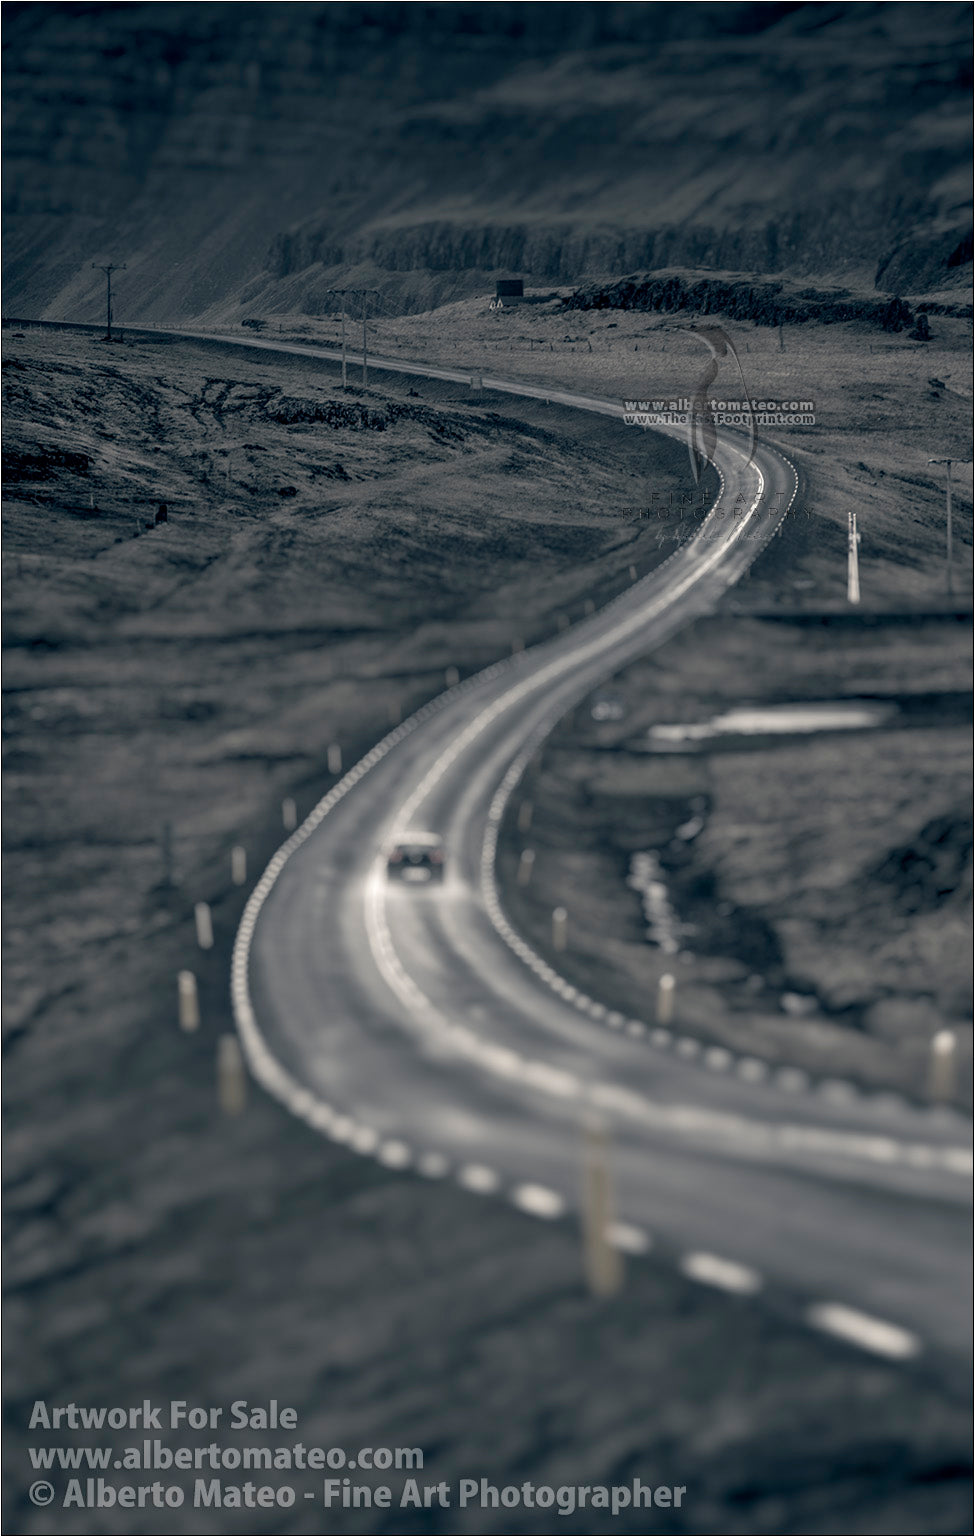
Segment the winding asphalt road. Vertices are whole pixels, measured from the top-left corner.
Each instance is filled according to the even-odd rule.
[[[390,1166],[457,1181],[473,1193],[503,1195],[534,1216],[554,1219],[579,1208],[585,1124],[597,1120],[609,1137],[615,1196],[611,1241],[634,1254],[654,1248],[694,1279],[797,1313],[815,1327],[893,1360],[937,1362],[940,1371],[967,1354],[970,1160],[960,1118],[834,1083],[822,1085],[610,1012],[563,981],[508,925],[494,881],[495,842],[504,805],[532,753],[560,716],[602,679],[712,609],[772,537],[796,497],[796,472],[777,449],[761,443],[750,459],[738,439],[725,434],[714,453],[722,492],[693,539],[609,606],[555,639],[497,664],[442,695],[389,734],[335,786],[275,857],[251,896],[238,933],[233,963],[232,1004],[248,1060],[260,1082],[321,1132]],[[438,888],[389,885],[379,850],[390,835],[412,825],[440,832],[448,850],[447,878]],[[620,403],[483,375],[483,387],[622,418]],[[471,384],[471,373],[375,357],[371,367]],[[336,350],[255,339],[236,345],[339,361]],[[584,893],[571,917],[585,922]]]

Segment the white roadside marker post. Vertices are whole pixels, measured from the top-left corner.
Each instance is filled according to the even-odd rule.
[[[245,848],[239,845],[233,847],[231,853],[231,873],[232,881],[235,886],[241,886],[245,884],[247,876],[247,857]]]
[[[669,973],[665,973],[659,979],[657,996],[656,1013],[657,1023],[663,1026],[669,1025],[673,1019],[676,987],[675,977]]]
[[[611,1245],[607,1236],[613,1220],[613,1193],[606,1135],[600,1126],[588,1125],[584,1135],[582,1224],[584,1267],[589,1290],[596,1297],[609,1298],[617,1294],[621,1288],[624,1276],[622,1257],[618,1249]]]
[[[178,973],[178,1015],[180,1028],[185,1032],[195,1032],[200,1026],[200,1017],[197,984],[194,973],[188,970],[183,970]]]
[[[228,1116],[239,1116],[246,1107],[247,1091],[246,1074],[238,1040],[235,1035],[224,1034],[219,1037],[217,1055],[217,1079],[218,1099],[221,1111]]]
[[[950,1099],[955,1092],[957,1067],[957,1040],[954,1032],[948,1029],[943,1029],[936,1032],[932,1039],[929,1072],[929,1093],[931,1098],[941,1100]]]
[[[207,950],[212,948],[214,943],[211,912],[209,905],[204,902],[200,902],[195,905],[194,915],[197,941],[200,949]]]
[[[566,949],[567,941],[567,910],[560,905],[552,911],[552,942],[555,950],[561,952]]]
[[[448,689],[455,686],[460,682],[460,676],[459,671],[456,666],[448,666],[445,670],[445,684]]]
[[[858,556],[859,535],[857,527],[857,518],[856,513],[851,511],[849,515],[848,540],[848,601],[858,605],[860,601],[860,590]]]
[[[533,804],[531,800],[526,799],[521,802],[517,817],[517,829],[522,832],[527,832],[531,825],[533,813]]]
[[[527,848],[521,851],[516,877],[518,885],[523,887],[528,885],[531,879],[535,858],[534,850]]]
[[[327,761],[328,771],[331,775],[336,776],[340,775],[342,771],[342,750],[340,745],[333,743],[328,747],[327,754]]]
[[[282,822],[283,826],[286,831],[293,831],[297,826],[297,811],[296,804],[293,798],[287,797],[282,802],[281,808]]]

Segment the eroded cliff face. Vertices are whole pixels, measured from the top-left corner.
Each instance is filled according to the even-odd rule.
[[[323,306],[330,284],[368,279],[402,309],[480,291],[498,274],[516,273],[535,283],[571,284],[662,268],[816,275],[900,293],[938,291],[967,281],[968,9],[959,5],[219,5],[28,5],[8,8],[6,311],[96,318],[102,282],[89,263],[110,258],[128,263],[118,302],[127,319],[220,318]]]

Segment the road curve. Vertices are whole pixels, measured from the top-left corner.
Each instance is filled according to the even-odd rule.
[[[796,472],[776,448],[760,443],[750,458],[736,438],[724,434],[714,453],[721,494],[693,538],[606,608],[561,636],[496,664],[443,694],[390,733],[332,789],[274,858],[252,893],[238,931],[232,967],[232,1004],[249,1065],[264,1086],[316,1129],[381,1162],[435,1178],[453,1177],[474,1194],[503,1194],[535,1217],[556,1218],[578,1207],[584,1125],[596,1118],[609,1134],[615,1189],[614,1244],[636,1254],[655,1249],[701,1283],[764,1299],[838,1338],[894,1360],[956,1360],[970,1330],[963,1283],[968,1253],[969,1158],[958,1118],[879,1096],[798,1092],[801,1078],[619,1017],[560,978],[508,925],[494,880],[494,847],[503,806],[531,755],[560,716],[603,678],[713,608],[777,530],[796,496]],[[393,831],[420,824],[444,834],[450,863],[442,888],[390,887],[378,850]],[[622,418],[619,402],[484,374],[482,387]],[[335,349],[179,330],[181,337],[338,362]],[[470,384],[471,373],[370,356],[374,368]]]

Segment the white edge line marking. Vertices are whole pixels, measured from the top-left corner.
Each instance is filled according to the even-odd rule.
[[[895,1360],[908,1360],[920,1352],[920,1341],[910,1331],[842,1304],[828,1302],[814,1305],[808,1309],[807,1320],[813,1327],[873,1353]]]
[[[528,1214],[543,1219],[554,1219],[564,1215],[566,1208],[566,1202],[558,1193],[547,1187],[531,1183],[518,1185],[512,1192],[511,1198],[514,1205]]]
[[[621,1221],[614,1221],[607,1226],[605,1236],[610,1245],[622,1252],[634,1255],[645,1255],[652,1248],[652,1239],[644,1229],[636,1225]]]
[[[694,1252],[683,1255],[679,1267],[684,1275],[693,1280],[740,1295],[753,1295],[759,1291],[763,1284],[761,1276],[754,1270],[744,1265],[707,1252]]]
[[[492,1169],[486,1166],[477,1164],[469,1164],[461,1167],[457,1177],[459,1183],[463,1188],[478,1193],[486,1194],[496,1192],[500,1187],[501,1182],[497,1173]]]

